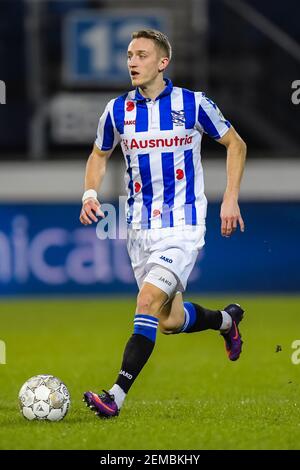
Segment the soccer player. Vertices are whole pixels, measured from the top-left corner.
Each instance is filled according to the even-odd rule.
[[[132,266],[139,289],[134,320],[134,330],[125,347],[121,368],[115,383],[109,390],[99,394],[89,391],[84,394],[85,403],[101,417],[110,418],[118,415],[129,390],[147,362],[155,345],[157,327],[164,334],[192,333],[210,329],[219,330],[224,340],[227,354],[231,361],[237,360],[241,354],[242,343],[238,325],[242,319],[244,311],[238,304],[231,304],[220,310],[211,310],[196,304],[183,301],[183,293],[200,249],[204,246],[206,208],[200,150],[202,135],[207,134],[225,147],[227,151],[227,184],[221,208],[221,234],[228,238],[238,227],[244,232],[244,223],[240,213],[238,198],[246,152],[246,145],[233,127],[223,116],[215,103],[204,94],[173,86],[172,82],[163,75],[171,59],[171,45],[163,33],[153,30],[144,30],[132,33],[132,39],[128,47],[128,68],[132,83],[135,89],[110,101],[100,119],[95,144],[87,162],[84,193],[80,220],[85,226],[98,221],[97,216],[104,217],[98,198],[97,192],[105,175],[107,162],[116,145],[121,144],[126,166],[125,175],[128,193],[127,206],[127,220],[128,226],[127,245]]]

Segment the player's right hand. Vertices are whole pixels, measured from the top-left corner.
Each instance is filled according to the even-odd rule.
[[[100,208],[101,206],[98,200],[94,198],[89,198],[84,201],[84,202],[81,210],[79,219],[82,224],[84,225],[88,225],[93,223],[94,220],[94,222],[98,222],[97,216],[104,218],[105,214],[102,212]]]

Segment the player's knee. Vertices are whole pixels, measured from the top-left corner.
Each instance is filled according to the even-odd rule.
[[[157,297],[153,292],[149,291],[145,292],[141,291],[138,296],[137,299],[137,312],[139,313],[152,314],[158,314],[159,311],[161,307],[161,300],[157,298]]]

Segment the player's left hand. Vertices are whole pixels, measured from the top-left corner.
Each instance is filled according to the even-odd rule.
[[[221,232],[222,236],[226,237],[230,237],[234,233],[237,228],[238,224],[239,224],[241,232],[244,232],[245,228],[244,222],[242,218],[237,200],[235,198],[225,197],[221,206],[220,219],[221,217]]]

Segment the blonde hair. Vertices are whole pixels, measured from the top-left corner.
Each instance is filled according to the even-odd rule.
[[[167,36],[163,33],[157,30],[151,29],[144,29],[146,30],[141,30],[133,32],[132,35],[132,39],[143,38],[151,39],[159,49],[161,49],[168,59],[171,60],[172,54],[172,48]]]

